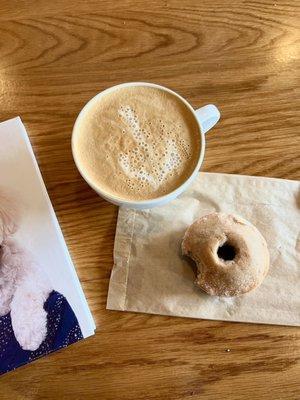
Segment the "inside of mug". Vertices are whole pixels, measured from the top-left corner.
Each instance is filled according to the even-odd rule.
[[[108,89],[100,93],[90,100],[82,110],[77,119],[74,126],[72,140],[72,149],[75,162],[81,174],[90,186],[107,200],[117,204],[124,204],[128,206],[141,205],[139,206],[147,205],[158,204],[168,199],[172,199],[181,192],[180,188],[193,176],[194,172],[199,170],[204,154],[204,144],[203,137],[194,111],[190,105],[180,96],[171,90],[158,85],[140,82],[135,82],[116,86]],[[184,108],[185,112],[194,122],[197,130],[195,131],[198,136],[199,143],[200,143],[193,166],[185,178],[170,190],[157,196],[150,196],[146,198],[138,198],[123,196],[110,190],[97,182],[89,171],[84,167],[78,155],[75,144],[77,135],[83,135],[80,125],[89,114],[93,113],[93,107],[111,94],[115,95],[119,93],[120,89],[136,88],[140,88],[143,94],[144,88],[154,88],[160,91],[165,92],[168,96],[172,96]],[[125,122],[130,122],[130,115],[127,110],[127,114],[124,112],[127,119]],[[168,140],[161,136],[161,142]],[[110,179],[114,180],[115,176],[113,173]],[[148,145],[144,143],[142,150]],[[144,130],[144,137],[148,133]],[[132,127],[135,127],[133,120]],[[144,174],[146,179],[148,175]],[[141,174],[142,171],[137,172]],[[142,178],[140,182],[143,183]]]

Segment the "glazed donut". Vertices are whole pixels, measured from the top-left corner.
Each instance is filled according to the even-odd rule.
[[[269,269],[269,254],[266,242],[264,238],[254,225],[239,216],[215,212],[204,216],[194,222],[187,230],[184,236],[182,244],[182,253],[194,260],[197,266],[197,273],[195,284],[207,293],[211,295],[222,296],[237,296],[253,290],[261,284]]]

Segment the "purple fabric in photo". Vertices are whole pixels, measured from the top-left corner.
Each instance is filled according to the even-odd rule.
[[[47,336],[38,349],[34,351],[23,350],[15,338],[12,326],[10,313],[4,316],[0,317],[0,375],[32,361],[47,354],[69,345],[82,339],[83,338],[81,330],[76,317],[71,307],[65,297],[60,293],[53,291],[49,296],[45,303],[44,308],[47,313]]]

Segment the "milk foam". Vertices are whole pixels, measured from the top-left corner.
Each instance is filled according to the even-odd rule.
[[[165,153],[159,154],[155,145],[150,139],[152,137],[150,129],[141,129],[140,124],[139,117],[129,105],[119,107],[118,113],[129,128],[129,132],[136,142],[136,147],[127,153],[120,152],[118,160],[120,166],[125,174],[129,179],[128,183],[130,187],[134,187],[136,180],[141,181],[136,190],[142,189],[146,183],[156,190],[166,181],[168,175],[173,173],[180,165],[182,161],[181,153],[184,153],[186,158],[191,158],[191,153],[188,143],[185,143],[184,139],[177,143],[169,138],[169,133],[164,124],[160,123],[160,129],[163,134],[159,136],[163,143],[165,149]],[[145,168],[139,166],[138,160],[151,163],[154,166],[149,173]],[[177,144],[182,147],[180,152]]]
[[[114,94],[106,96],[95,105],[81,122],[75,137],[75,148],[80,163],[95,183],[108,192],[127,199],[146,199],[158,197],[175,189],[189,176],[196,164],[200,149],[200,143],[198,127],[190,111],[175,96],[157,89],[146,87],[120,89]]]

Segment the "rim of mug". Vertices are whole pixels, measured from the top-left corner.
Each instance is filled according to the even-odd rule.
[[[112,86],[98,93],[89,100],[80,111],[76,119],[72,130],[71,145],[72,153],[75,164],[80,174],[90,187],[106,200],[119,205],[132,207],[137,206],[152,207],[158,204],[167,202],[169,198],[172,199],[176,197],[184,191],[186,187],[193,179],[199,171],[204,158],[205,148],[205,136],[201,129],[199,122],[196,116],[196,110],[180,95],[174,91],[164,86],[148,82],[127,82]],[[162,196],[144,200],[130,200],[119,197],[109,193],[96,185],[83,170],[76,158],[76,155],[74,142],[75,132],[80,120],[92,105],[100,98],[114,91],[124,87],[129,87],[131,86],[145,86],[157,88],[170,93],[180,99],[191,112],[193,115],[198,125],[201,142],[200,150],[197,163],[191,174],[177,188]]]

